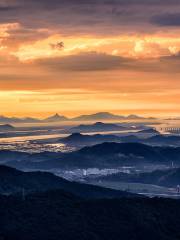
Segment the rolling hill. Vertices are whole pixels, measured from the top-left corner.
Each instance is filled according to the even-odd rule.
[[[26,194],[34,192],[43,192],[49,190],[55,190],[60,189],[73,194],[80,197],[87,198],[111,198],[127,197],[136,196],[136,195],[129,193],[121,191],[117,191],[110,189],[98,187],[91,185],[84,184],[73,182],[68,181],[62,178],[56,176],[51,173],[45,172],[23,172],[6,166],[0,165],[0,194],[7,194],[5,195],[20,193],[22,193],[23,190]]]

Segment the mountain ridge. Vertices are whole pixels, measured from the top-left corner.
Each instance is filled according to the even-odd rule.
[[[92,121],[111,120],[124,120],[149,119],[151,119],[152,120],[156,118],[147,118],[136,115],[131,115],[125,116],[121,115],[117,115],[107,112],[100,112],[96,113],[87,115],[82,115],[75,117],[69,118],[65,116],[61,115],[60,115],[57,113],[53,115],[43,119],[28,117],[21,118],[15,117],[8,117],[1,115],[0,118],[0,122],[3,123],[38,123],[45,122],[64,121]]]

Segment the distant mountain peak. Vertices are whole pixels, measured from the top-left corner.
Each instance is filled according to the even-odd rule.
[[[115,115],[108,112],[97,112],[97,113],[86,115],[82,115],[74,118],[73,120],[80,121],[89,121],[87,120],[91,121],[98,120],[96,121],[107,120],[105,119],[109,120],[113,120],[124,119],[124,117],[119,115]]]
[[[61,121],[65,121],[69,119],[64,116],[62,116],[57,113],[53,115],[45,119],[44,121],[51,122]]]

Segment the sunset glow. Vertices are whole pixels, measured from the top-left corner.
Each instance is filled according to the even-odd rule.
[[[71,1],[71,8],[63,1],[55,1],[50,7],[47,1],[29,1],[15,0],[0,3],[1,14],[0,19],[0,94],[1,114],[5,114],[17,116],[46,116],[50,113],[57,112],[71,116],[77,115],[77,113],[87,113],[97,111],[108,111],[125,114],[134,113],[145,115],[172,116],[179,115],[180,105],[180,85],[179,81],[180,73],[179,67],[180,63],[180,36],[178,16],[171,14],[180,10],[175,1],[168,1],[160,7],[159,1],[150,4],[150,0],[143,4],[119,1],[104,1],[104,4],[87,1]],[[168,11],[167,16],[163,14]]]

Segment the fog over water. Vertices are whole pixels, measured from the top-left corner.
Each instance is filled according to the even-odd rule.
[[[6,132],[7,137],[0,137],[0,150],[6,149],[11,150],[21,151],[33,153],[34,152],[41,152],[45,151],[58,152],[66,152],[71,151],[76,149],[71,147],[70,147],[65,144],[55,142],[59,139],[66,137],[70,135],[70,133],[62,133],[64,129],[67,129],[73,126],[81,124],[82,123],[76,122],[65,123],[63,121],[62,123],[40,124],[13,124],[17,129],[17,131],[10,132]],[[176,128],[180,127],[180,120],[161,120],[157,119],[156,121],[152,122],[147,122],[139,121],[133,122],[127,121],[123,121],[123,123],[117,123],[123,125],[130,126],[144,124],[147,126],[155,128],[161,132],[165,134],[164,129],[168,127],[176,127]],[[89,135],[100,134],[111,134],[121,136],[125,136],[135,134],[139,129],[131,130],[118,131],[98,132],[90,132],[84,133]],[[38,140],[42,140],[43,141],[39,144]],[[90,122],[87,122],[83,124],[90,124]]]

